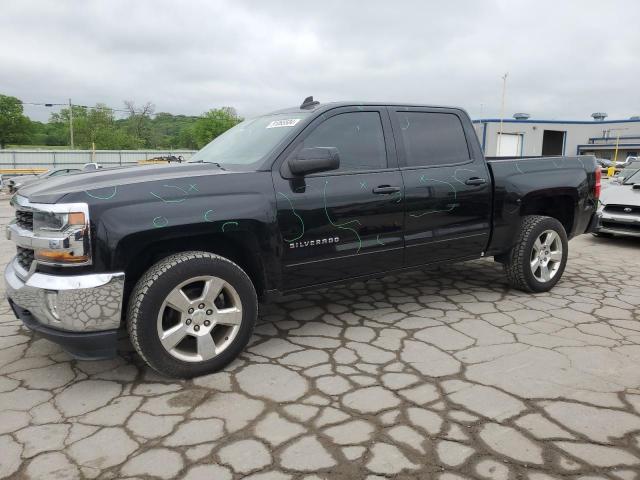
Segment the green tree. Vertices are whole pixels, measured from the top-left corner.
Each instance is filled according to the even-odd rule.
[[[141,108],[136,108],[134,101],[124,101],[125,107],[129,112],[129,116],[125,122],[129,134],[133,136],[144,147],[153,147],[156,139],[156,135],[151,126],[151,117],[154,113],[155,107],[151,102],[147,102]]]
[[[23,115],[23,106],[21,101],[17,98],[0,94],[0,149],[4,149],[6,144],[10,142],[15,143],[20,143],[27,138],[30,130],[30,122],[28,118]]]
[[[94,108],[87,108],[73,105],[73,112],[74,143],[78,148],[89,149],[95,144],[96,149],[131,149],[140,148],[144,146],[142,141],[129,133],[125,129],[118,126],[115,119],[113,110],[102,104],[97,104]],[[68,132],[69,118],[69,109],[65,108],[56,113],[52,114],[50,123],[59,124]]]
[[[193,135],[197,148],[201,148],[215,138],[243,120],[237,113],[235,109],[231,107],[222,107],[222,108],[210,110],[204,114],[196,121],[193,127]]]

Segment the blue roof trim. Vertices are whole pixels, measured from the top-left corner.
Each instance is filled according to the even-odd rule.
[[[592,149],[605,148],[607,147],[615,149],[616,146],[614,142],[613,144],[578,144],[577,147],[579,149],[587,149],[591,148]],[[619,144],[617,149],[627,149],[627,147],[640,147],[640,143],[635,143],[633,144]]]
[[[519,123],[523,124],[527,123],[540,124],[578,124],[599,125],[604,124],[627,123],[640,123],[640,120],[632,120],[628,119],[622,120],[588,121],[566,120],[533,120],[531,119],[525,120],[507,119],[503,119],[502,123]],[[474,123],[499,123],[501,119],[480,119],[471,121]]]
[[[590,137],[589,139],[590,141],[603,140],[608,140],[610,141],[615,140],[615,137]],[[622,136],[621,135],[620,140],[634,139],[640,139],[640,136]]]

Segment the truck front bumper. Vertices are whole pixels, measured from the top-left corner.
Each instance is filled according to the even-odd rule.
[[[20,268],[14,260],[6,266],[4,277],[8,299],[14,313],[29,328],[39,333],[44,337],[59,344],[75,357],[85,359],[96,359],[112,357],[116,354],[117,334],[121,319],[124,283],[124,273],[113,273],[67,276],[59,276],[36,273],[29,275]]]

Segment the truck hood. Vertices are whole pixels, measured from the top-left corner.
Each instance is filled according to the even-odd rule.
[[[615,186],[611,185],[607,189],[603,190],[599,201],[605,205],[612,204],[640,206],[640,189],[634,189],[632,185],[621,185]]]
[[[168,164],[137,166],[128,166],[75,173],[41,180],[26,185],[20,189],[20,195],[26,197],[31,203],[55,203],[61,200],[67,194],[90,190],[141,183],[227,173],[230,173],[210,163],[184,163],[182,164]]]

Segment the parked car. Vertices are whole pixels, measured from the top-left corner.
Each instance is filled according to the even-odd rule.
[[[103,166],[95,162],[92,162],[84,164],[82,170],[85,171],[91,171],[101,169],[103,168]]]
[[[640,170],[636,170],[632,175],[625,177],[620,186],[615,188],[609,188],[602,192],[600,202],[600,206],[597,213],[594,228],[594,235],[599,236],[612,236],[616,235],[633,236],[640,236]]]
[[[414,105],[343,103],[320,104],[309,97],[302,105],[244,121],[209,143],[187,163],[107,169],[88,175],[76,175],[26,187],[13,200],[17,219],[8,226],[8,237],[17,244],[17,257],[6,266],[5,282],[11,307],[24,324],[84,359],[114,356],[118,329],[126,324],[134,347],[151,367],[169,376],[189,377],[219,370],[244,350],[257,319],[259,298],[266,301],[292,292],[378,277],[390,273],[485,257],[503,263],[509,285],[527,292],[547,292],[561,279],[567,260],[569,238],[588,232],[600,192],[600,172],[592,156],[485,159],[469,116],[461,109]]]
[[[613,162],[612,160],[604,158],[596,157],[596,161],[597,163],[600,167],[605,169],[611,166],[612,166]]]
[[[10,193],[15,193],[20,188],[33,182],[52,177],[81,171],[80,169],[74,168],[54,168],[56,169],[51,169],[41,174],[35,175],[24,175],[12,177],[6,180],[5,184],[7,185]]]
[[[637,161],[632,161],[626,166],[612,179],[612,183],[618,184],[622,184],[625,178],[627,178],[634,174],[634,173],[640,169],[640,160],[635,160]]]

